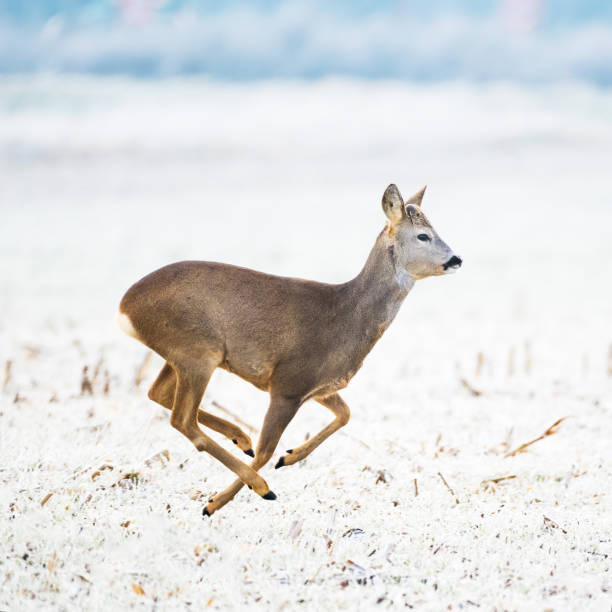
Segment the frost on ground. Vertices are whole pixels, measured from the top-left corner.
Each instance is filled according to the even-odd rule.
[[[609,441],[612,422],[610,185],[606,174],[612,139],[611,94],[578,87],[533,91],[504,87],[435,86],[420,88],[390,84],[337,83],[223,86],[191,81],[155,83],[108,80],[14,78],[0,88],[1,249],[0,386],[0,609],[229,609],[385,609],[608,610],[612,599],[612,452]],[[168,424],[168,413],[145,397],[162,361],[116,329],[112,322],[119,298],[132,281],[166,262],[191,258],[222,260],[274,272],[337,282],[356,275],[383,224],[379,195],[392,180],[407,195],[429,182],[424,208],[442,237],[466,260],[457,275],[418,282],[395,321],[343,395],[352,410],[352,421],[299,465],[273,470],[277,457],[323,427],[331,415],[316,403],[306,403],[288,428],[272,461],[262,472],[279,499],[268,503],[246,489],[209,520],[200,515],[209,495],[229,485],[234,476],[208,456],[200,454]],[[254,440],[265,413],[267,395],[221,371],[214,376],[203,402],[223,418],[238,418]],[[232,443],[211,434],[235,453]]]

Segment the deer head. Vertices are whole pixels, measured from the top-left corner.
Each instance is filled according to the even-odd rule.
[[[426,187],[404,201],[396,185],[392,184],[383,193],[382,206],[388,221],[387,232],[390,243],[389,249],[392,254],[398,280],[406,276],[414,280],[455,272],[462,265],[462,259],[453,253],[452,249],[441,239],[421,209],[421,204]]]

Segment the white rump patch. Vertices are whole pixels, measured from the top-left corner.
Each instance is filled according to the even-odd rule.
[[[119,311],[116,316],[116,320],[117,324],[122,331],[126,334],[134,338],[139,339],[138,335],[136,331],[131,322],[130,318],[126,314]]]

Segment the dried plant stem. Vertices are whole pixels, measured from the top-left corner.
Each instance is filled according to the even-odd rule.
[[[531,374],[532,366],[532,359],[531,344],[528,340],[525,344],[525,357],[524,370],[525,374]]]
[[[212,405],[222,412],[223,412],[233,418],[237,423],[241,425],[247,429],[252,433],[256,433],[259,431],[254,427],[248,423],[243,420],[237,415],[220,404],[217,401],[213,400],[211,402]]]
[[[562,417],[554,423],[542,434],[536,438],[532,440],[522,444],[513,450],[505,454],[504,457],[514,456],[519,453],[525,452],[528,447],[537,442],[547,437],[558,433],[559,425],[569,417]]]
[[[474,388],[465,378],[461,378],[460,381],[463,387],[467,389],[474,397],[478,397],[482,395],[482,391],[479,390]]]
[[[135,387],[138,388],[144,379],[149,368],[153,354],[150,350],[146,355],[143,361],[138,369],[136,373],[135,380]]]
[[[11,374],[12,362],[11,360],[7,360],[5,364],[5,368],[3,385],[2,389],[3,393],[6,390],[11,379]]]
[[[415,497],[417,497],[419,493],[418,490],[417,478],[414,478],[414,485]]]
[[[543,516],[543,521],[545,525],[556,529],[560,529],[564,534],[567,534],[567,531],[561,527],[556,522],[544,515]]]
[[[504,476],[492,479],[489,479],[485,482],[491,482],[496,484],[502,481],[516,478],[516,475],[506,475],[508,476]]]
[[[516,478],[516,475],[507,475],[509,476],[504,476],[496,478],[483,480],[481,483],[481,485],[485,491],[490,491],[495,492],[495,485],[501,482]]]
[[[103,364],[104,358],[102,357],[101,356],[95,366],[94,371],[91,382],[92,382],[92,385],[95,385]]]
[[[374,454],[380,457],[383,455],[371,447],[361,439],[346,432],[341,429],[337,434],[346,437],[354,441],[362,446]],[[389,444],[393,444],[391,441]]]
[[[82,375],[81,386],[80,391],[81,395],[90,394],[88,395],[93,395],[93,389],[91,381],[88,375],[88,366],[84,366],[82,371]]]
[[[455,499],[456,504],[459,504],[459,501],[454,491],[450,486],[441,472],[438,472],[438,474],[444,484],[450,493]]]
[[[507,369],[507,373],[508,377],[512,377],[514,375],[515,371],[515,348],[511,347],[509,351]]]
[[[482,352],[478,352],[477,356],[475,372],[475,377],[479,377],[481,375],[484,363],[484,356]]]

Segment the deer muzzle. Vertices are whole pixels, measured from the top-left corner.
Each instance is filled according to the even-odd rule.
[[[460,268],[462,264],[462,260],[459,256],[453,255],[443,266],[444,270],[447,271],[452,270],[456,270]]]

